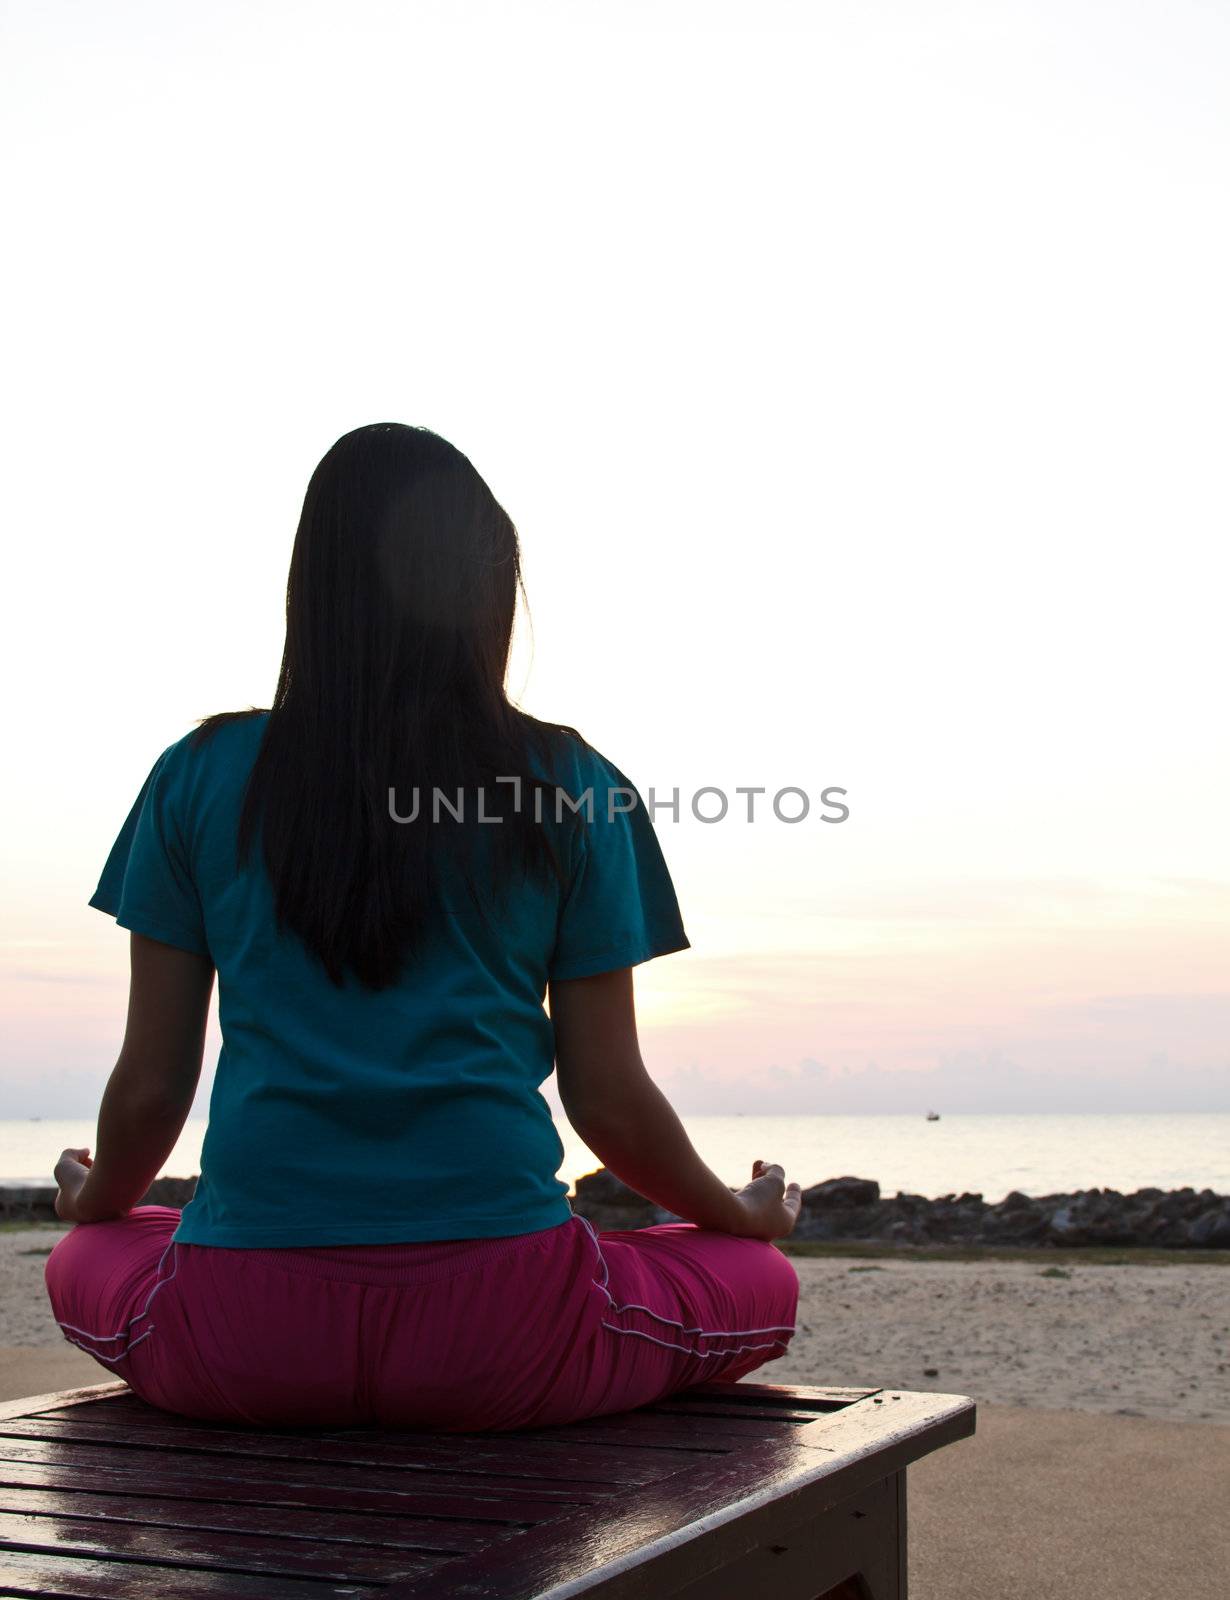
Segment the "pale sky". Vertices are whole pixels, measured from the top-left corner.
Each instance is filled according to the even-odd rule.
[[[519,527],[533,620],[519,635],[512,690],[534,713],[576,725],[645,791],[794,785],[813,798],[804,823],[657,821],[693,946],[638,973],[645,1059],[681,1110],[1196,1109],[1230,1106],[1225,608],[1230,266],[1230,11],[1212,4],[677,3],[99,3],[9,0],[1,10],[5,337],[5,887],[0,952],[6,1034],[0,1116],[92,1114],[123,1034],[128,936],[86,905],[114,836],[155,756],[208,712],[270,701],[280,656],[285,569],[308,475],[339,434],[379,419],[430,425],[469,455]],[[848,822],[818,821],[825,787],[847,789]]]

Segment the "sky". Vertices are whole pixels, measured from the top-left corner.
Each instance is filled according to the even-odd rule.
[[[518,625],[509,690],[528,711],[576,726],[645,792],[681,792],[680,818],[655,814],[693,948],[641,967],[636,989],[646,1063],[681,1111],[1174,1110],[1230,1108],[1225,594],[1230,272],[1230,12],[1193,3],[679,3],[154,3],[7,0],[0,10],[0,120],[5,248],[3,683],[7,753],[0,967],[5,1027],[0,1116],[92,1114],[123,1036],[128,936],[86,905],[113,839],[154,758],[208,712],[270,702],[280,657],[286,565],[309,473],[338,435],[381,419],[429,425],[469,455],[519,528],[530,608]],[[696,821],[689,799],[705,786],[731,797],[722,822]],[[808,796],[808,817],[779,822],[770,800],[786,787]],[[824,789],[845,789],[846,821],[822,822]],[[736,786],[766,789],[750,824]]]

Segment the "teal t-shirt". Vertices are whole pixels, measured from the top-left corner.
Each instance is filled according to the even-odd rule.
[[[260,1247],[478,1238],[542,1231],[570,1219],[567,1185],[556,1176],[564,1152],[540,1086],[554,1069],[554,1031],[544,1005],[548,980],[596,975],[689,947],[672,884],[648,811],[628,779],[593,749],[567,737],[549,779],[581,803],[580,826],[565,830],[567,881],[515,882],[482,916],[463,889],[439,891],[443,914],[397,985],[373,994],[350,975],[338,989],[297,935],[276,929],[273,890],[257,844],[242,871],[235,867],[237,828],[244,790],[268,717],[263,713],[225,724],[197,746],[188,734],[162,753],[139,792],[89,903],[140,935],[210,957],[217,970],[222,1038],[197,1189],[173,1236],[184,1243]]]

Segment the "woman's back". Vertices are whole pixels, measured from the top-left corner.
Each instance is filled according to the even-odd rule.
[[[649,815],[628,780],[572,730],[536,721],[510,704],[505,681],[521,570],[516,528],[467,458],[431,431],[381,423],[347,433],[321,460],[308,486],[289,567],[285,651],[270,711],[218,714],[162,752],[121,830],[91,902],[133,933],[126,1038],[100,1107],[98,1149],[63,1152],[56,1212],[81,1224],[47,1258],[48,1294],[65,1335],[155,1403],[185,1414],[257,1422],[366,1420],[471,1429],[532,1425],[619,1410],[705,1377],[740,1375],[781,1353],[793,1332],[798,1278],[767,1240],[794,1225],[800,1192],[761,1160],[738,1195],[702,1162],[640,1057],[630,977],[635,965],[689,944]],[[688,1223],[600,1237],[570,1206],[558,1170],[563,1151],[540,1086],[554,1069],[568,1120],[603,1164]],[[170,1152],[196,1095],[215,973],[223,1038],[196,1196],[183,1211],[138,1203]]]
[[[626,777],[580,740],[560,734],[553,741],[554,770],[541,773],[568,796],[562,828],[545,808],[544,826],[555,828],[564,880],[526,873],[477,906],[442,849],[435,876],[438,912],[399,983],[374,992],[351,976],[335,986],[300,938],[277,927],[273,887],[258,851],[236,868],[236,840],[245,790],[269,717],[255,712],[181,739],[160,756],[119,835],[91,903],[137,933],[209,956],[217,969],[222,1040],[197,1193],[174,1235],[184,1243],[264,1247],[508,1236],[556,1226],[572,1214],[557,1171],[563,1150],[540,1086],[555,1064],[553,1030],[543,1005],[548,982],[631,965],[688,946],[671,884],[647,813]],[[423,791],[414,827],[454,828],[447,809],[433,825],[431,793]],[[481,851],[489,832],[479,825],[468,835]]]

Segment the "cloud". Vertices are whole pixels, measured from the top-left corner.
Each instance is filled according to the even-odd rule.
[[[1129,1072],[1083,1070],[1056,1072],[1030,1069],[999,1052],[968,1052],[948,1055],[927,1069],[885,1068],[873,1062],[857,1069],[842,1069],[807,1057],[788,1067],[774,1065],[741,1078],[716,1074],[694,1065],[659,1075],[663,1087],[680,1113],[843,1114],[917,1113],[930,1108],[956,1113],[1005,1112],[1041,1112],[1230,1111],[1230,1069],[1186,1066],[1158,1053]]]

